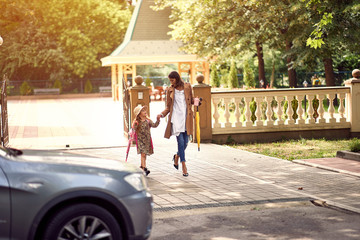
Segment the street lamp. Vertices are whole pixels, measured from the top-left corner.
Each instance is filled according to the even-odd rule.
[[[304,79],[303,86],[305,88],[307,88],[308,84],[309,83],[305,80]],[[306,101],[307,103],[306,97],[306,93],[304,98],[305,102],[305,115],[306,113],[306,103],[307,105]]]

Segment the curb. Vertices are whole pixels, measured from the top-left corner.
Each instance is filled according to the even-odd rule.
[[[336,156],[336,157],[346,159],[358,161],[360,162],[360,153],[353,152],[347,151],[337,151]]]
[[[300,160],[293,160],[292,162],[303,165],[314,167],[321,169],[327,170],[340,173],[349,175],[353,176],[358,177],[360,178],[360,173],[351,172],[346,170],[343,170],[326,166],[318,164],[312,163],[306,162],[308,161]]]

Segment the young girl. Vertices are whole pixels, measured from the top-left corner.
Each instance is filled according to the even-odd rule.
[[[143,106],[139,105],[134,109],[135,118],[133,122],[132,126],[136,133],[137,138],[136,136],[137,153],[142,155],[141,156],[141,164],[140,168],[142,168],[146,175],[146,176],[151,172],[147,169],[146,164],[146,156],[149,155],[153,154],[153,145],[151,137],[150,128],[150,127],[154,127],[154,128],[158,126],[160,122],[160,118],[158,115],[157,120],[154,124],[152,121],[147,115],[147,106]]]

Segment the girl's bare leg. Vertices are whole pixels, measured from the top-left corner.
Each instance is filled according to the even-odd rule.
[[[144,168],[146,168],[146,154],[145,153],[141,153],[141,166]]]

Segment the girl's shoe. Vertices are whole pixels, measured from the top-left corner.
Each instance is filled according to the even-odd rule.
[[[184,178],[185,177],[189,176],[189,174],[187,173],[183,173]]]
[[[149,171],[145,166],[145,168],[141,166],[140,167],[144,172],[147,177],[150,173],[150,169]]]
[[[178,164],[175,164],[175,159],[177,154],[174,154],[173,158],[173,162],[174,162],[173,166],[178,170],[178,166],[179,168]]]
[[[150,173],[150,169],[149,171],[147,168],[144,168],[144,171],[147,177]]]

